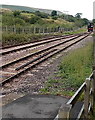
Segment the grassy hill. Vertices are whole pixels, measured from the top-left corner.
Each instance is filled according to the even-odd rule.
[[[37,28],[36,30],[37,32],[39,27],[42,32],[43,28],[46,30],[46,28],[50,28],[47,30],[54,30],[54,28],[60,28],[60,27],[67,31],[68,30],[73,30],[82,27],[86,24],[84,19],[79,19],[71,15],[66,16],[65,14],[59,15],[51,15],[52,10],[40,9],[33,8],[21,6],[5,5],[1,5],[2,8],[0,12],[0,17],[2,20],[2,24],[0,21],[0,26],[4,27],[3,28],[3,32],[2,37],[3,39],[2,44],[3,46],[19,44],[19,43],[23,43],[30,42],[35,39],[36,40],[42,37],[44,35],[40,34],[30,34],[34,32],[32,32],[31,33],[27,31],[28,27],[30,31],[30,27],[32,31],[35,29],[33,28]],[[24,31],[28,32],[27,33],[27,34],[20,32],[24,27]],[[15,26],[16,30],[15,28],[16,31],[14,32],[12,31]],[[60,33],[58,34],[62,34],[64,33]],[[22,11],[17,11],[20,10]],[[49,13],[51,14],[46,14]],[[27,12],[28,11],[30,12]]]
[[[9,5],[3,5],[0,7],[9,9],[13,11],[17,10],[26,11],[33,12],[38,11],[46,13],[51,14],[52,10],[44,9],[36,8],[23,6]],[[62,12],[58,11],[56,12],[60,15],[64,14]]]

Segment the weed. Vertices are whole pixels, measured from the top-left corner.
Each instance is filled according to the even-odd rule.
[[[54,94],[55,95],[59,95],[72,96],[75,92],[81,85],[85,80],[91,73],[92,69],[92,64],[93,60],[91,59],[93,59],[92,52],[93,51],[92,48],[92,42],[88,42],[90,43],[88,44],[87,45],[72,52],[71,52],[62,59],[62,61],[59,66],[59,70],[57,74],[55,75],[57,79],[55,79],[49,78],[49,79],[45,84],[44,88],[40,90],[41,92],[45,94],[46,93]],[[82,97],[81,98],[82,100]]]

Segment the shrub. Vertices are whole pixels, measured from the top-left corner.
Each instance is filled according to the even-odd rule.
[[[41,21],[41,18],[37,16],[32,16],[30,20],[30,23],[33,24],[37,23],[40,19]]]
[[[57,16],[57,11],[53,10],[51,13],[51,16]]]
[[[57,16],[53,16],[52,19],[57,20],[58,17]]]
[[[42,18],[48,18],[48,14],[38,11],[36,11],[35,14],[36,15]]]
[[[15,17],[18,16],[20,16],[20,13],[22,12],[18,11],[14,11],[13,14]]]
[[[14,25],[23,25],[24,26],[25,25],[25,21],[19,18],[15,18],[14,21]]]

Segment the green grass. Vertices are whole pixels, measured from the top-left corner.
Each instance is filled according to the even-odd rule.
[[[62,61],[59,66],[59,70],[55,78],[57,79],[48,78],[50,79],[45,83],[45,87],[40,90],[43,95],[43,93],[50,94],[59,95],[72,96],[85,80],[91,73],[92,69],[92,57],[93,59],[92,54],[92,42],[88,42],[90,43],[85,46],[86,47],[79,48],[76,50],[72,52],[71,52],[66,56],[62,60]]]
[[[63,33],[66,34],[77,34],[87,32],[87,31],[86,27],[82,27],[84,28],[81,28],[78,30],[67,32]]]
[[[73,32],[69,32],[57,33],[53,33],[45,35],[46,34],[28,34],[30,33],[24,34],[26,33],[19,33],[21,34],[17,33],[9,33],[3,32],[2,35],[2,46],[6,46],[13,45],[22,44],[32,42],[36,40],[38,40],[46,36],[59,35],[63,35],[67,34],[67,35],[71,34],[75,34],[85,32],[86,31],[85,28],[81,28],[80,30],[77,30]]]
[[[2,36],[2,46],[16,45],[21,44],[32,42],[36,40],[38,40],[44,37],[46,35],[36,34],[28,34],[20,33],[22,34],[12,33],[3,33]]]

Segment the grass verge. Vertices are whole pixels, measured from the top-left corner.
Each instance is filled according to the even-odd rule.
[[[52,94],[57,95],[72,96],[85,80],[91,73],[92,69],[92,64],[93,58],[92,53],[93,49],[92,45],[93,46],[92,42],[89,42],[86,46],[77,49],[72,52],[71,52],[62,59],[62,61],[59,66],[59,70],[55,77],[54,78],[56,79],[48,78],[50,79],[46,82],[45,83],[44,87],[39,91],[43,94]]]
[[[2,39],[1,43],[2,41],[2,46],[5,46],[3,47],[7,46],[16,45],[28,43],[36,41],[38,41],[43,38],[48,36],[52,36],[50,35],[46,35],[42,34],[44,35],[40,34],[28,34],[20,33],[22,34],[12,33],[3,33],[2,35]]]
[[[83,32],[87,31],[86,30],[85,28],[81,28],[81,29],[71,32],[67,32],[59,33],[61,32],[57,33],[45,34],[30,34],[26,33],[28,34],[23,33],[17,34],[19,33],[5,33],[7,32],[2,33],[2,40],[0,42],[2,43],[2,47],[11,46],[12,45],[16,45],[28,43],[36,41],[38,41],[43,38],[55,35],[64,35],[77,34]]]

